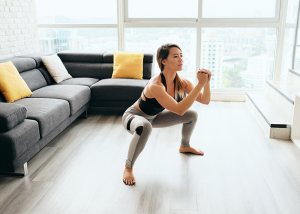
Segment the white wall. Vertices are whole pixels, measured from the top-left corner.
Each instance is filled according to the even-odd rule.
[[[3,59],[15,56],[20,55],[37,52],[39,51],[38,28],[36,14],[35,0],[0,0],[0,59]]]

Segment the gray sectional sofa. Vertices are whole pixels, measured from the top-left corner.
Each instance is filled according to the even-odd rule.
[[[12,103],[8,103],[0,92],[0,174],[12,174],[23,165],[26,171],[27,162],[77,118],[82,114],[86,112],[89,107],[121,107],[126,108],[133,104],[139,97],[143,89],[153,74],[153,54],[149,53],[145,53],[143,63],[143,80],[131,79],[111,79],[113,68],[113,52],[76,51],[66,51],[58,53],[58,55],[73,78],[69,79],[57,84],[52,78],[41,60],[41,56],[50,55],[54,53],[37,53],[0,60],[0,62],[12,61],[33,93],[30,97],[21,99]]]

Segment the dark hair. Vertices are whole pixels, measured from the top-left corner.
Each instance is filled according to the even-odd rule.
[[[161,71],[165,70],[164,69],[164,64],[163,66],[162,61],[168,57],[170,48],[175,47],[179,49],[181,51],[182,51],[178,45],[172,43],[168,43],[166,44],[165,44],[158,48],[156,57],[158,65]]]
[[[170,48],[175,47],[182,51],[180,47],[176,44],[171,43],[167,43],[158,48],[156,57],[158,65],[162,73],[164,69],[164,66],[162,62],[162,61],[168,57]],[[177,99],[178,93],[181,98],[185,97],[184,96],[184,89],[183,84],[186,82],[177,74],[179,73],[176,73],[175,80],[175,90],[176,88],[175,95],[175,99]]]

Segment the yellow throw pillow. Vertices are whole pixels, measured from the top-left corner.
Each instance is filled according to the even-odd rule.
[[[20,75],[18,71],[11,61],[9,61],[5,63],[0,63],[0,90],[3,95],[8,103],[11,103],[22,98],[27,97],[33,94],[29,88],[28,87],[26,83]]]
[[[120,52],[114,51],[114,61],[112,78],[126,78],[139,79],[143,79],[143,64],[144,52],[135,52],[137,53],[129,52]]]

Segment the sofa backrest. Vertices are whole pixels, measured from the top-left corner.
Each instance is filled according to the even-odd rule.
[[[113,71],[113,52],[83,51],[64,51],[58,53],[58,55],[64,64],[66,68],[72,77],[88,77],[102,79],[111,78]],[[152,67],[153,59],[153,54],[149,53],[145,53],[143,63],[143,79],[151,79],[153,72]]]
[[[32,91],[33,91],[42,87],[47,86],[47,84],[46,80],[41,72],[37,69],[36,68],[36,64],[35,60],[31,58],[30,58],[15,57],[11,58],[0,60],[0,63],[11,61],[17,69],[24,80],[30,89]],[[1,92],[0,101],[1,102],[6,102],[5,98],[4,97]]]
[[[103,56],[104,52],[94,51],[62,51],[64,52],[59,52],[58,55],[62,61],[68,71],[72,77],[87,77],[100,79],[109,78],[108,75],[107,70],[103,69]]]
[[[53,79],[45,66],[42,61],[41,56],[47,56],[55,54],[50,52],[51,53],[36,52],[38,53],[34,53],[25,55],[17,56],[17,58],[30,58],[34,60],[36,64],[36,68],[41,72],[45,79],[47,83],[47,85],[50,85],[54,83],[54,79]]]

